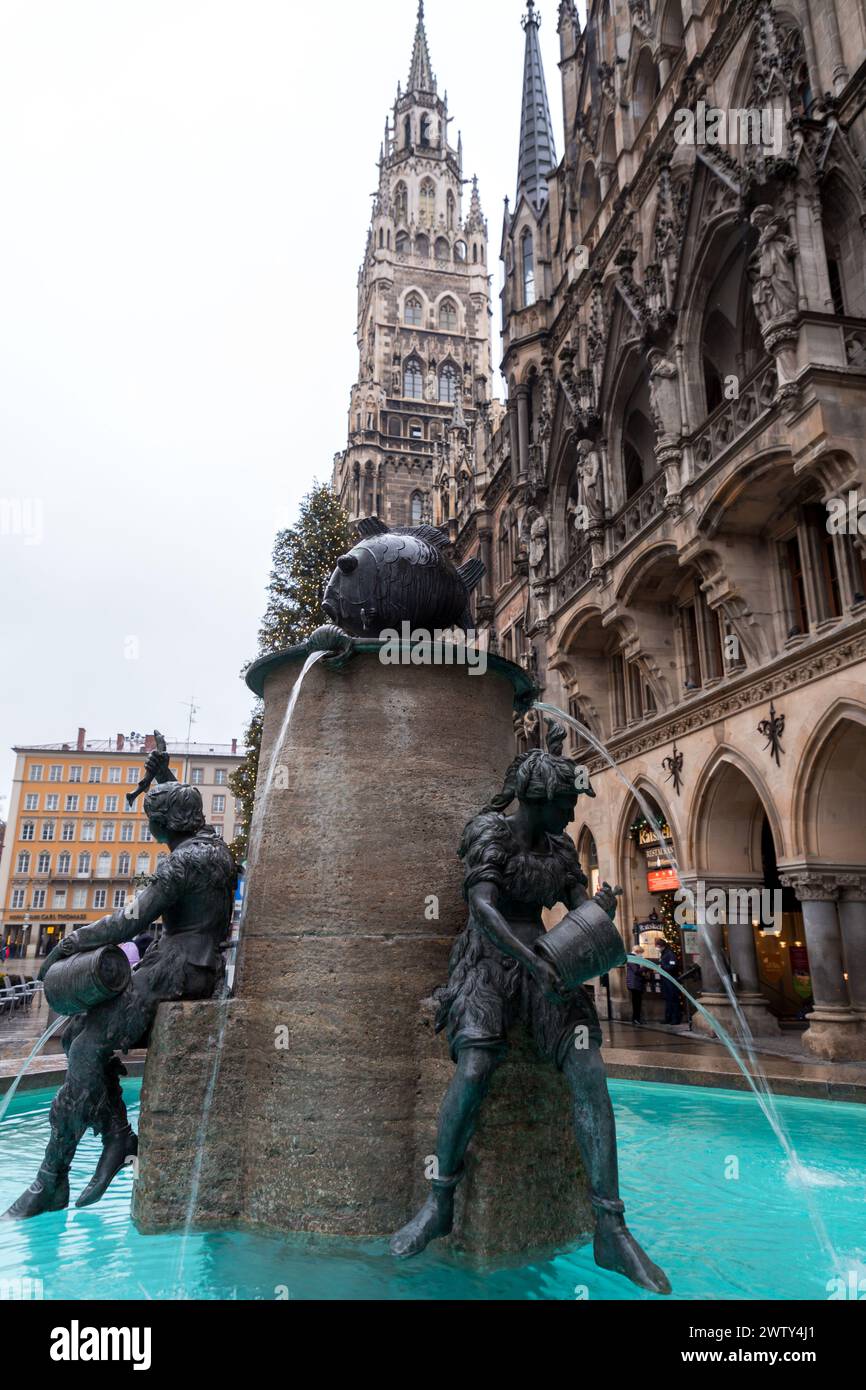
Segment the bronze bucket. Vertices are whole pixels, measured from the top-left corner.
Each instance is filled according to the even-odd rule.
[[[97,949],[78,953],[57,962],[51,966],[45,977],[44,990],[46,1001],[55,1013],[65,1016],[72,1016],[83,1013],[120,995],[130,982],[132,973],[129,959],[117,945],[107,945]]]
[[[569,993],[588,981],[607,974],[610,970],[626,963],[627,955],[623,941],[613,921],[600,905],[593,900],[589,900],[570,913],[551,931],[534,942],[535,951],[544,956],[554,968],[563,987]]]

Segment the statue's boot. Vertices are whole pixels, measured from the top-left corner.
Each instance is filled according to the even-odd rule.
[[[119,1171],[133,1162],[138,1152],[138,1138],[128,1124],[122,1131],[103,1136],[103,1147],[102,1154],[94,1174],[76,1201],[76,1208],[82,1208],[91,1206],[100,1200]]]
[[[663,1270],[653,1263],[627,1228],[624,1218],[624,1205],[620,1200],[592,1197],[592,1204],[597,1214],[597,1224],[594,1242],[594,1258],[598,1266],[621,1274],[638,1286],[653,1292],[666,1295],[671,1293],[671,1286]]]
[[[0,1220],[26,1220],[44,1213],[58,1211],[66,1208],[69,1203],[69,1189],[68,1168],[60,1171],[47,1168],[43,1165],[40,1169],[35,1180],[2,1216]]]
[[[393,1256],[403,1259],[410,1258],[422,1252],[432,1240],[448,1235],[453,1228],[454,1200],[456,1188],[464,1174],[462,1168],[455,1176],[433,1179],[431,1185],[431,1193],[424,1205],[412,1220],[391,1238],[390,1249]]]

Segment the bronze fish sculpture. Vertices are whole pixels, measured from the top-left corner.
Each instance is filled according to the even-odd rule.
[[[390,528],[375,517],[357,523],[361,539],[351,551],[341,557],[325,592],[323,607],[329,618],[354,636],[378,637],[383,630],[395,630],[404,622],[427,631],[456,627],[468,631],[473,624],[468,598],[485,573],[484,564],[476,558],[457,568],[445,553],[450,542],[446,531],[430,525]]]

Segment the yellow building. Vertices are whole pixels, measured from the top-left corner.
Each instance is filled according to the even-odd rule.
[[[96,920],[123,906],[135,891],[135,880],[153,873],[164,848],[152,841],[140,798],[130,810],[125,799],[143,776],[145,758],[154,745],[153,738],[133,739],[120,735],[108,741],[88,741],[82,728],[75,742],[14,748],[17,757],[4,852],[0,866],[0,943],[11,948],[11,957],[32,959],[46,954],[69,930]],[[200,787],[206,818],[228,842],[234,837],[238,809],[227,781],[242,759],[234,739],[230,745],[168,744],[176,778]]]

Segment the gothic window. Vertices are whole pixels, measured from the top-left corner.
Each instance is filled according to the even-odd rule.
[[[439,377],[439,399],[441,403],[456,404],[460,385],[460,376],[456,367],[449,363],[441,369]]]
[[[411,118],[407,116],[404,122],[404,147],[407,149],[411,148],[412,142],[412,131]]]
[[[632,109],[635,126],[635,130],[639,130],[645,122],[660,91],[660,79],[658,70],[652,59],[649,48],[644,47],[641,52],[635,72],[632,90]]]
[[[422,493],[416,491],[412,494],[410,510],[410,524],[413,526],[419,526],[423,523],[424,502]]]
[[[850,581],[850,574],[844,542],[846,538],[835,536],[827,529],[827,510],[813,501],[798,508],[796,529],[783,540],[781,549],[790,625],[787,636],[791,637],[805,634],[822,623],[840,617],[843,611],[842,571]]]
[[[822,185],[821,200],[822,223],[829,281],[830,301],[826,308],[839,315],[866,316],[866,254],[856,201],[848,186],[834,170]]]
[[[396,416],[390,417],[389,432],[392,437],[402,437],[402,427],[400,418]]]
[[[419,326],[422,324],[423,312],[423,305],[421,299],[416,295],[411,295],[405,300],[404,316],[404,320],[407,325],[414,326]]]
[[[498,542],[498,578],[500,588],[508,583],[512,577],[513,559],[511,551],[511,534],[508,514],[504,513],[500,523]]]
[[[600,205],[600,189],[594,166],[591,162],[587,162],[584,167],[581,178],[579,197],[579,211],[582,227],[587,228],[596,216]]]
[[[378,241],[379,249],[384,249],[384,229],[380,227],[378,237]]]
[[[404,397],[417,400],[423,399],[423,372],[421,363],[418,359],[412,358],[406,364],[404,371]]]
[[[448,241],[444,238],[437,238],[435,245],[435,256],[438,263],[446,263],[450,257],[450,249]]]
[[[452,300],[447,299],[442,302],[439,312],[439,326],[441,330],[453,333],[457,331],[458,323],[458,314],[456,305]]]
[[[467,247],[465,242],[460,240],[455,244],[454,251],[454,260],[460,263],[465,263],[467,259]]]
[[[723,636],[719,611],[710,608],[697,579],[691,579],[681,595],[679,605],[679,615],[683,657],[683,683],[687,691],[701,689],[724,674],[723,657]]]
[[[428,148],[430,144],[430,136],[431,122],[429,117],[425,115],[421,117],[420,136],[420,145],[425,148]]]
[[[535,262],[533,238],[530,230],[526,229],[523,234],[521,245],[521,253],[523,292],[523,307],[528,307],[534,304],[536,299],[535,282]]]
[[[395,191],[395,206],[396,220],[402,222],[408,221],[408,191],[405,183],[401,182],[397,184]]]
[[[427,225],[432,225],[435,214],[435,186],[431,180],[424,180],[421,185],[420,192],[420,220]]]
[[[453,193],[449,190],[447,197],[447,226],[450,231],[454,231],[456,206]]]
[[[630,498],[636,494],[656,471],[655,451],[655,432],[651,423],[645,412],[639,408],[634,408],[627,414],[625,427],[623,433],[623,463],[626,498]]]
[[[429,260],[430,252],[430,244],[429,239],[425,234],[420,234],[416,237],[415,246],[415,252],[416,256],[422,259]]]
[[[410,246],[410,240],[408,234],[404,231],[399,231],[396,236],[395,248],[398,255],[405,255],[409,254]]]
[[[712,285],[707,298],[702,328],[701,353],[706,413],[711,414],[724,403],[728,378],[736,378],[739,383],[754,371],[765,354],[755,313],[747,271],[747,258],[738,232],[731,237],[729,253],[723,248],[721,259],[722,269]]]
[[[477,264],[478,260],[478,248],[477,244],[473,243],[473,263]]]
[[[683,47],[684,33],[681,5],[680,0],[669,0],[662,17],[660,26],[661,42],[670,49],[677,51]]]

